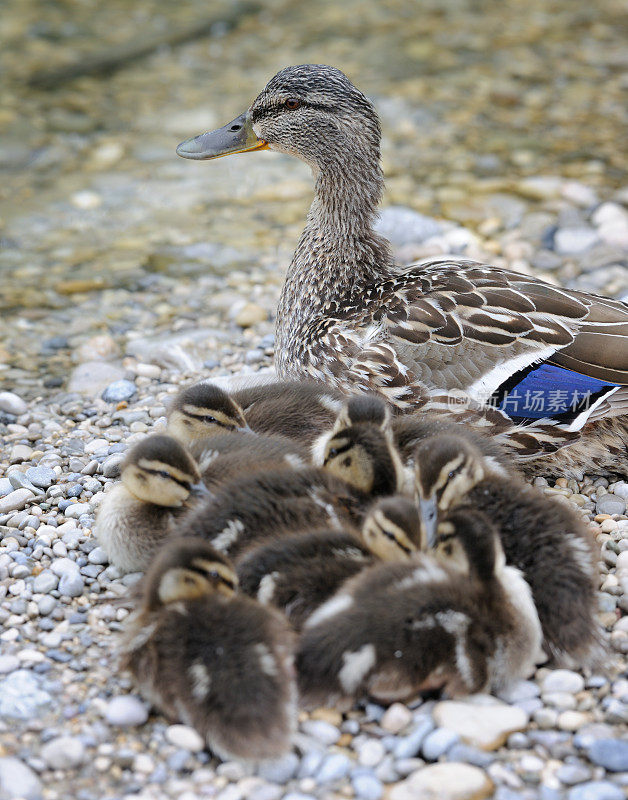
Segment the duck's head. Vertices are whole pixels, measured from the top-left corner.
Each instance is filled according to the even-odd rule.
[[[441,518],[437,526],[433,547],[433,555],[442,563],[459,572],[473,576],[484,582],[491,581],[505,564],[505,558],[498,533],[486,514],[471,508],[465,507],[449,512]]]
[[[144,591],[145,603],[149,610],[153,610],[169,604],[197,599],[217,593],[226,596],[232,596],[238,586],[238,579],[228,559],[200,538],[183,537],[173,539],[162,547],[154,559],[144,579]]]
[[[400,492],[403,486],[403,469],[399,455],[385,434],[374,425],[361,424],[344,428],[331,435],[325,445],[323,461],[323,467],[361,492],[374,496],[384,496]]]
[[[375,426],[385,433],[390,432],[392,416],[389,405],[381,398],[373,393],[351,396],[343,406],[335,422],[334,432],[350,426],[364,424]]]
[[[248,110],[222,128],[187,140],[178,146],[177,153],[183,157],[193,159],[211,159],[226,155],[268,148],[295,156],[310,165],[315,172],[353,157],[370,164],[374,158],[379,162],[380,126],[374,106],[339,69],[327,65],[307,64],[284,68],[274,76],[254,101]]]
[[[195,440],[237,430],[250,431],[241,408],[223,389],[213,383],[197,383],[180,391],[173,400],[168,415],[168,433],[187,445]]]
[[[382,499],[370,509],[364,521],[362,529],[362,537],[365,544],[374,555],[385,561],[399,561],[411,558],[413,554],[420,550],[425,549],[422,542],[420,522],[417,508],[414,503],[402,496],[396,496]]]
[[[417,448],[414,455],[415,467],[415,488],[420,514],[423,533],[429,545],[433,544],[439,515],[456,506],[486,475],[481,454],[470,443],[451,435],[428,437]]]
[[[171,436],[155,434],[147,437],[134,446],[126,456],[121,466],[121,480],[126,489],[141,501],[167,507],[180,507],[192,493],[201,495],[207,493],[195,461],[183,446]]]

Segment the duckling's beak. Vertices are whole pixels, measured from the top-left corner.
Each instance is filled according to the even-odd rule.
[[[178,145],[176,152],[182,157],[197,160],[203,160],[212,159],[232,154],[269,148],[267,142],[258,138],[253,130],[248,110],[231,122],[219,129],[205,133],[187,140]]]
[[[195,496],[207,496],[212,495],[210,491],[202,481],[195,484],[190,487],[190,493]]]
[[[421,498],[419,504],[419,511],[421,527],[427,544],[428,549],[432,549],[436,543],[438,516],[437,502],[435,496],[427,499]]]

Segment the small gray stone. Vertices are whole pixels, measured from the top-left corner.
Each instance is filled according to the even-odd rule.
[[[26,477],[34,486],[45,489],[49,488],[56,480],[56,474],[51,468],[43,466],[30,467],[26,472]]]
[[[291,780],[295,775],[299,766],[299,758],[295,753],[290,752],[280,758],[267,761],[262,763],[258,770],[258,775],[271,783],[284,784]]]
[[[33,485],[24,473],[14,471],[9,475],[9,479],[14,489],[21,489],[19,488],[27,489],[35,495],[43,496],[44,492]]]
[[[44,745],[41,751],[41,756],[51,769],[58,769],[62,770],[73,769],[81,765],[85,759],[85,748],[82,742],[77,738],[66,736],[62,736],[52,740]]]
[[[427,735],[423,741],[421,747],[421,752],[424,758],[429,761],[436,761],[440,756],[445,754],[452,746],[458,742],[460,737],[456,732],[443,728],[438,728]]]
[[[600,739],[592,744],[588,752],[589,757],[592,762],[612,772],[621,772],[628,771],[628,740],[612,739]]]
[[[0,498],[4,497],[8,494],[13,491],[13,486],[8,478],[0,478]]]
[[[581,784],[571,789],[568,795],[568,800],[625,800],[625,796],[622,790],[617,786],[607,781],[594,781]]]
[[[129,727],[142,725],[148,720],[148,711],[144,703],[137,698],[131,695],[123,695],[112,698],[107,707],[105,716],[107,721],[110,725],[114,725],[122,727]]]
[[[607,493],[598,499],[596,503],[596,510],[597,514],[607,514],[611,515],[624,513],[626,508],[626,500],[617,494]]]
[[[566,763],[557,769],[555,775],[564,785],[572,786],[590,780],[591,776],[591,769],[585,765],[580,763]]]
[[[42,787],[38,778],[32,770],[19,759],[11,757],[0,758],[0,800],[11,800],[15,798],[23,798],[23,800],[40,800],[42,796]]]
[[[102,465],[103,476],[109,478],[114,478],[119,476],[120,472],[120,465],[125,457],[120,453],[115,453],[105,459]]]
[[[307,720],[302,723],[301,730],[307,735],[321,742],[325,745],[332,745],[339,739],[341,734],[337,727],[324,720]]]
[[[67,575],[73,575],[78,574],[79,568],[75,561],[64,557],[62,558],[58,558],[53,561],[51,565],[51,569],[54,574],[60,577]]]
[[[100,547],[96,547],[88,554],[88,560],[91,564],[100,565],[108,564],[109,560],[107,555],[104,550]]]
[[[425,717],[420,721],[408,735],[399,738],[398,742],[394,748],[393,752],[395,759],[401,759],[410,758],[418,754],[422,743],[425,738],[434,728],[434,724],[431,718]]]
[[[443,230],[442,226],[437,220],[419,213],[409,208],[401,206],[391,206],[383,210],[375,224],[375,230],[390,241],[396,247],[401,247],[410,244],[420,243],[433,236],[439,235]]]
[[[124,379],[115,381],[109,384],[103,392],[101,396],[105,402],[119,402],[128,400],[136,394],[137,390],[135,384],[132,382]]]
[[[562,669],[557,669],[548,673],[543,681],[542,688],[543,694],[554,693],[562,693],[575,694],[583,690],[585,685],[584,678],[579,674],[570,670]]]
[[[11,511],[15,511],[23,509],[26,505],[34,496],[33,492],[24,488],[19,488],[9,493],[0,500],[0,514],[5,514]]]
[[[40,616],[44,617],[49,615],[57,605],[57,600],[49,595],[42,598],[38,603],[38,609]]]
[[[52,702],[51,696],[40,688],[38,678],[29,670],[20,669],[12,672],[0,682],[0,716],[15,719],[29,720],[38,715],[42,709]]]
[[[598,233],[592,228],[581,226],[583,227],[567,227],[557,230],[554,237],[554,248],[560,255],[570,255],[582,253],[591,248],[598,240]]]
[[[39,593],[46,594],[57,588],[59,582],[59,578],[49,570],[44,570],[38,575],[37,575],[33,581],[32,587],[34,592]]]
[[[333,753],[324,759],[315,777],[317,783],[322,784],[335,782],[345,777],[351,768],[352,762],[348,757],[341,753]]]
[[[16,394],[8,391],[2,391],[0,394],[0,411],[18,416],[19,416],[27,412],[28,407],[25,401]]]
[[[67,507],[64,512],[65,517],[72,519],[77,519],[83,515],[90,512],[90,508],[89,504],[85,503],[74,503]]]
[[[16,656],[12,655],[0,655],[0,674],[6,674],[14,671],[19,668],[20,664],[19,660]]]
[[[383,794],[383,787],[381,782],[372,774],[366,772],[352,775],[352,783],[355,794],[361,800],[380,800]]]
[[[63,596],[72,597],[77,597],[83,594],[84,588],[84,583],[83,579],[79,573],[73,574],[66,574],[61,577],[59,581],[58,588],[59,593]]]

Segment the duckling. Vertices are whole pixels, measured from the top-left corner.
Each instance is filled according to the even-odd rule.
[[[143,439],[128,452],[121,466],[121,481],[104,498],[97,515],[95,534],[112,564],[125,572],[144,570],[158,547],[171,532],[175,521],[184,516],[195,503],[196,497],[207,493],[194,459],[176,439],[165,435],[152,435]]]
[[[431,545],[439,516],[458,507],[466,513],[473,509],[486,513],[499,531],[507,562],[521,570],[531,589],[545,637],[544,648],[554,664],[575,668],[604,668],[607,656],[600,629],[594,617],[596,601],[596,561],[593,543],[580,517],[566,505],[545,496],[535,488],[499,470],[494,462],[486,458],[469,442],[458,436],[440,436],[424,440],[417,449],[415,458],[416,484],[422,528]]]
[[[530,674],[539,655],[542,633],[529,588],[516,568],[506,567],[498,533],[483,514],[466,512],[446,517],[437,531],[438,562],[432,555],[420,552],[407,562],[376,564],[345,583],[337,594],[317,609],[305,622],[296,659],[299,690],[304,706],[333,704],[345,709],[364,693],[384,703],[408,699],[421,692],[439,690],[450,696],[505,689],[509,683]]]
[[[346,401],[333,426],[334,433],[345,427],[360,424],[371,424],[378,427],[391,438],[404,464],[412,464],[415,451],[418,443],[431,436],[445,434],[459,436],[476,446],[485,457],[493,460],[506,469],[512,469],[512,460],[507,450],[496,437],[481,433],[478,429],[452,420],[443,413],[432,411],[420,411],[413,414],[393,416],[390,405],[373,392],[360,395],[354,395]],[[318,463],[324,442],[324,435],[315,442],[312,450],[314,463]]]
[[[184,388],[174,398],[168,411],[167,433],[189,446],[193,441],[232,431],[250,431],[241,407],[219,386],[205,381]]]
[[[142,694],[172,721],[180,721],[197,729],[212,751],[223,759],[240,758],[254,760],[278,757],[289,749],[296,722],[292,634],[285,619],[277,612],[236,593],[237,578],[228,560],[202,540],[177,538],[165,544],[153,561],[141,585],[138,606],[129,617],[121,647],[122,667],[130,670]]]
[[[302,444],[283,436],[257,434],[241,431],[230,432],[191,442],[190,451],[198,462],[204,484],[214,493],[222,486],[231,481],[258,472],[288,468],[299,469],[308,466],[310,461],[308,449]]]
[[[230,394],[213,383],[199,383],[183,389],[174,400],[169,413],[169,430],[187,443],[192,438],[206,437],[225,430],[251,430],[255,433],[284,436],[309,446],[315,437],[331,425],[340,409],[344,395],[340,392],[325,385],[311,381],[279,381],[241,389]]]
[[[365,519],[361,534],[353,530],[316,530],[297,533],[263,543],[249,551],[238,561],[237,570],[241,590],[261,602],[283,609],[294,628],[300,630],[307,617],[339,588],[343,582],[380,558],[388,560],[401,560],[418,547],[420,526],[416,507],[407,499],[399,496],[382,499],[370,509]]]
[[[312,467],[296,470],[283,469],[246,476],[225,485],[215,498],[209,500],[187,517],[181,531],[188,535],[201,535],[220,551],[236,560],[245,551],[269,536],[282,536],[298,530],[330,527],[336,529],[360,524],[369,505],[380,497],[396,493],[401,483],[398,467],[383,434],[372,426],[358,426],[349,433],[343,432],[329,440],[323,469]]]

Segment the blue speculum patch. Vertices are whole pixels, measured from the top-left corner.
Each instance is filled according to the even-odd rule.
[[[599,398],[615,389],[619,384],[607,382],[553,364],[543,363],[528,368],[517,373],[497,390],[492,396],[491,403],[517,422],[546,418],[550,418],[568,422],[592,406]]]

